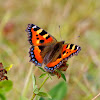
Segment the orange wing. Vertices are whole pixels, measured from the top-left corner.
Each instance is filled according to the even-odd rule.
[[[67,60],[74,55],[78,55],[78,54],[81,49],[81,47],[73,44],[65,44],[63,47],[61,57],[62,55],[63,60]]]
[[[37,26],[33,24],[29,24],[26,30],[28,32],[28,36],[30,44],[35,46],[48,45],[52,43],[55,43],[57,41],[54,37],[49,34],[44,30]]]
[[[58,41],[54,38],[54,37],[49,34],[44,30],[37,26],[33,24],[28,24],[28,26],[26,30],[28,33],[28,38],[30,39],[28,39],[30,43],[32,46],[30,49],[29,54],[31,59],[29,60],[32,62],[37,66],[41,66],[43,61],[43,59],[41,55],[42,49],[44,47],[52,44]]]
[[[29,60],[32,62],[37,66],[42,66],[43,59],[40,53],[41,53],[41,51],[38,46],[32,46],[30,49],[29,54],[31,59]]]
[[[64,44],[60,55],[59,56],[56,60],[56,61],[48,63],[45,67],[46,71],[51,72],[55,71],[54,70],[59,68],[63,63],[64,62],[68,60],[68,59],[74,55],[77,55],[81,49],[82,48],[78,46],[73,44]]]

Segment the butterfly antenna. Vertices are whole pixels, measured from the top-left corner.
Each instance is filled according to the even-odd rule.
[[[72,41],[77,39],[81,36],[76,36],[76,37],[69,39],[68,40]],[[65,42],[67,42],[66,40]]]
[[[60,24],[59,27],[59,31],[61,42],[62,40],[60,29]]]

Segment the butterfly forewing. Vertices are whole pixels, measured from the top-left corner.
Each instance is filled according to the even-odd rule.
[[[81,49],[81,47],[73,44],[65,44],[63,47],[62,51],[62,55],[61,53],[63,59],[67,60],[71,57],[78,54]]]
[[[49,34],[44,30],[37,26],[33,24],[29,24],[26,30],[28,32],[28,36],[30,44],[35,46],[48,45],[49,45],[56,42],[57,41],[54,37]]]

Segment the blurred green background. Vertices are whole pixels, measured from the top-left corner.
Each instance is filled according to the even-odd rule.
[[[10,100],[18,100],[21,95],[23,95],[30,99],[32,95],[32,81],[30,73],[34,73],[37,79],[37,84],[40,85],[40,83],[44,80],[38,78],[43,72],[36,67],[30,62],[28,61],[30,60],[28,52],[29,52],[30,45],[28,41],[27,34],[25,30],[30,22],[44,29],[52,35],[59,41],[61,41],[62,36],[62,39],[66,41],[66,43],[73,43],[79,45],[82,49],[78,56],[73,57],[68,61],[69,67],[67,71],[65,73],[67,80],[67,92],[63,99],[61,100],[90,100],[98,94],[99,94],[100,90],[100,0],[0,0],[0,62],[2,62],[5,67],[10,66],[8,65],[13,64],[13,68],[7,73],[9,80],[12,80],[13,84],[13,89],[9,92],[6,95],[7,99]],[[43,85],[44,91],[48,92],[61,81],[63,81],[63,79],[62,78],[58,79],[55,75],[52,79],[53,80],[48,80],[44,86]],[[61,26],[60,31],[59,30],[59,25]],[[99,96],[96,100],[100,100]],[[62,33],[61,34],[61,38],[60,35],[59,32]]]

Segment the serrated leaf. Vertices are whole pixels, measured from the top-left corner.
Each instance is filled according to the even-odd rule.
[[[32,73],[32,77],[33,87],[33,91],[36,87],[35,88],[36,83],[36,79],[34,75]]]
[[[48,94],[44,92],[40,92],[36,95],[43,97],[47,97],[51,99],[53,98]]]
[[[38,68],[44,72],[46,72],[43,68],[39,67]]]
[[[13,66],[13,65],[12,63],[9,67],[5,67],[5,68],[8,72]]]
[[[66,78],[65,75],[61,72],[61,76],[66,82]]]
[[[67,92],[67,86],[66,82],[62,81],[64,82],[61,82],[52,89],[50,90],[49,94],[51,95],[52,99],[47,99],[50,100],[63,100],[63,99]]]
[[[0,93],[4,93],[10,91],[11,90],[13,85],[12,81],[8,80],[3,80],[5,81],[1,81],[0,84]]]
[[[21,95],[20,100],[27,100],[29,99],[23,96],[22,97]]]
[[[46,76],[47,74],[48,73],[44,73],[42,74],[41,74],[39,78],[42,78]]]

